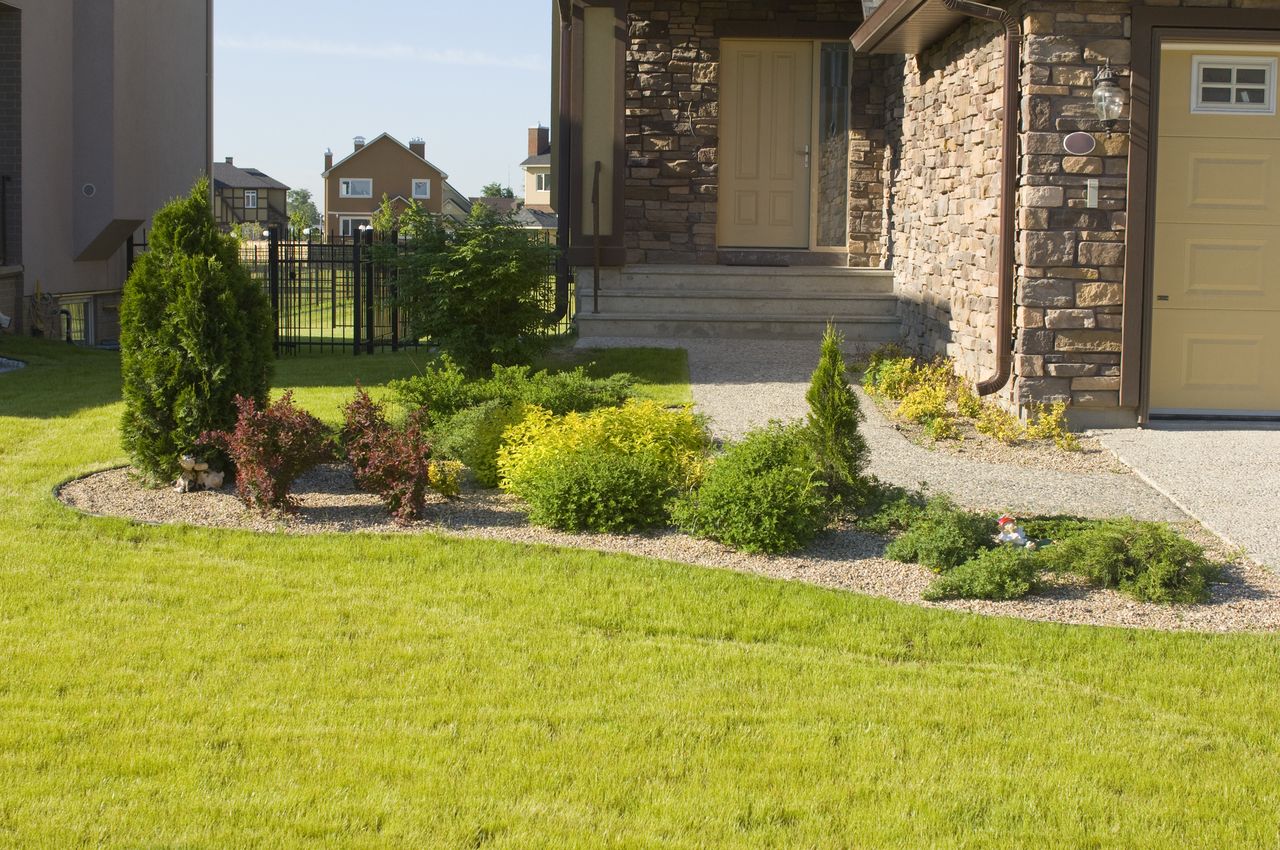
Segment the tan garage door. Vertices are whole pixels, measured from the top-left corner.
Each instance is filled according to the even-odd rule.
[[[1154,296],[1150,401],[1151,413],[1280,413],[1280,118],[1276,110],[1276,76],[1280,45],[1166,45],[1162,51],[1154,254]]]

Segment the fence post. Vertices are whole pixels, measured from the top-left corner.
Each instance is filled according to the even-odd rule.
[[[267,227],[268,244],[269,288],[273,319],[273,354],[278,357],[280,353],[280,285],[279,230],[278,225],[272,224]]]
[[[398,257],[400,249],[398,232],[393,231],[389,242],[392,261],[390,275],[391,317],[392,339],[392,352],[398,352],[400,347],[400,314],[398,300]]]
[[[362,234],[357,232],[352,234],[352,279],[353,307],[352,322],[353,356],[359,356],[361,343],[361,289],[362,265],[361,248]]]
[[[366,323],[365,345],[368,354],[373,354],[375,350],[376,327],[375,322],[375,277],[376,253],[373,248],[374,242],[374,232],[372,226],[364,232],[364,238],[369,256],[366,265],[365,319]]]

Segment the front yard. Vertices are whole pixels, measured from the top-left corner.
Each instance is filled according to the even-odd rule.
[[[958,614],[735,573],[588,551],[409,535],[285,535],[146,525],[81,516],[55,501],[50,489],[85,470],[121,464],[118,359],[109,355],[6,337],[4,352],[30,365],[0,378],[0,842],[15,846],[494,847],[1234,847],[1273,846],[1280,831],[1280,700],[1280,636],[1212,636],[1064,626]],[[356,379],[373,388],[416,370],[410,356],[281,360],[276,382],[316,415],[335,423]],[[681,375],[654,377],[651,392],[669,401],[687,397]]]

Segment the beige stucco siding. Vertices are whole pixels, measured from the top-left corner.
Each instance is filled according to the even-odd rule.
[[[22,12],[23,258],[28,295],[38,283],[43,291],[55,294],[116,291],[124,281],[124,241],[167,200],[188,190],[210,165],[210,0],[6,0]],[[92,183],[92,198],[83,190]]]

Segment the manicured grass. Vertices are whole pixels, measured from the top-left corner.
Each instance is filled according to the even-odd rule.
[[[117,365],[114,356],[0,337],[0,354],[30,360],[29,369],[0,376],[0,847],[487,847],[491,848],[706,847],[1275,847],[1280,828],[1280,637],[1179,635],[1048,625],[936,612],[807,586],[628,557],[426,537],[352,535],[304,538],[143,526],[76,515],[49,496],[54,483],[84,470],[119,462]],[[298,387],[298,400],[332,421],[355,376],[368,384],[413,371],[407,356],[283,360],[276,383]]]

